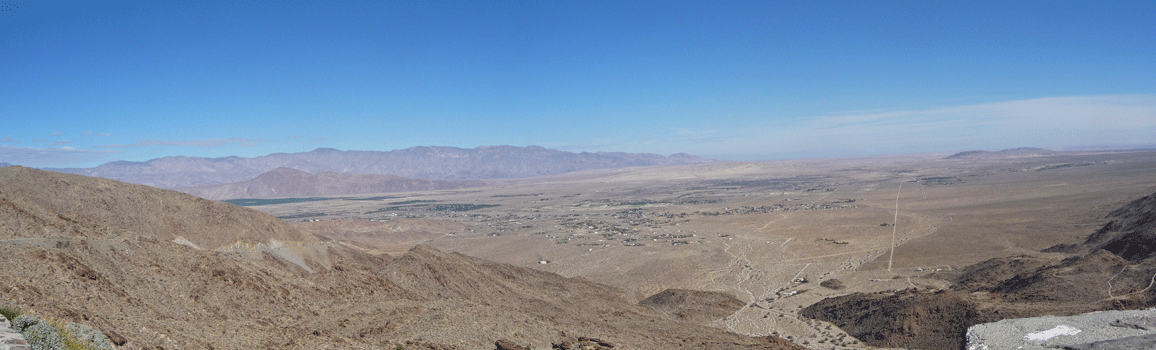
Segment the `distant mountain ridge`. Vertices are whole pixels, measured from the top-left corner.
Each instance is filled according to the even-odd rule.
[[[275,198],[337,196],[374,193],[436,190],[483,186],[484,182],[477,180],[429,180],[408,178],[390,175],[325,172],[313,174],[290,168],[281,167],[262,174],[251,180],[226,184],[174,188],[174,190],[213,200],[220,200],[244,198]]]
[[[389,151],[344,151],[328,148],[299,153],[277,153],[252,158],[238,157],[205,158],[176,156],[160,158],[142,162],[114,161],[92,168],[59,168],[46,170],[100,177],[163,188],[190,187],[247,181],[271,170],[282,167],[291,168],[314,174],[328,171],[342,173],[381,174],[429,180],[466,180],[516,178],[559,174],[583,170],[647,166],[677,165],[710,162],[714,161],[682,153],[666,156],[654,154],[613,152],[575,153],[537,147],[489,146],[470,149],[451,147],[418,147]]]
[[[945,159],[990,159],[1015,158],[1045,156],[1054,154],[1058,152],[1040,148],[1028,147],[1020,147],[1022,148],[1008,149],[993,152],[991,151],[978,150],[959,152],[944,158]]]

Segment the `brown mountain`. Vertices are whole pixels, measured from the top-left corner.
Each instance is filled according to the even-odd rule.
[[[162,188],[188,187],[232,183],[246,181],[276,168],[285,167],[312,173],[328,172],[389,175],[430,180],[468,180],[531,177],[594,169],[687,164],[708,162],[712,160],[679,153],[668,157],[654,154],[613,152],[581,153],[566,152],[538,147],[491,146],[466,149],[451,147],[416,147],[385,152],[377,151],[345,151],[323,148],[301,153],[278,153],[253,158],[235,157],[211,158],[187,157],[167,157],[141,162],[120,161],[107,163],[94,168],[46,169],[61,172],[101,177]]]
[[[799,347],[775,337],[751,338],[674,320],[649,308],[625,302],[619,290],[579,278],[569,278],[417,246],[399,257],[365,254],[328,239],[320,239],[253,210],[170,191],[109,180],[15,167],[0,168],[0,304],[46,317],[87,324],[124,341],[127,349],[397,349],[493,349],[496,342],[543,348],[600,344],[605,348],[658,349],[794,349]]]
[[[1044,251],[1076,253],[1060,262],[1028,256],[992,259],[965,268],[956,274],[940,276],[954,282],[950,290],[885,292],[869,294],[860,293],[825,299],[804,309],[801,315],[834,323],[850,334],[872,346],[941,349],[962,349],[966,344],[966,329],[972,325],[1012,318],[1052,315],[1063,316],[1103,310],[1148,308],[1156,305],[1156,289],[1153,282],[1156,277],[1156,255],[1152,254],[1156,240],[1156,193],[1134,201],[1110,213],[1108,218],[1113,220],[1079,244],[1053,246]]]
[[[484,182],[476,180],[421,180],[389,175],[363,174],[328,172],[313,174],[290,168],[281,167],[262,174],[250,180],[228,184],[177,188],[175,190],[208,199],[217,200],[244,198],[279,198],[352,195],[360,194],[450,189],[483,186]]]

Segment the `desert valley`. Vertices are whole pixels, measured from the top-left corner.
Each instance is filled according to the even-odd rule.
[[[139,349],[343,348],[466,349],[518,348],[715,349],[775,349],[966,348],[967,327],[1003,319],[1156,306],[1154,245],[1156,241],[1156,153],[1150,150],[1062,152],[1019,148],[1005,151],[726,163],[689,156],[570,155],[559,153],[521,164],[517,174],[499,166],[449,177],[425,170],[398,175],[361,165],[357,172],[305,167],[291,161],[232,159],[230,169],[264,161],[241,178],[204,182],[205,176],[168,177],[157,165],[121,163],[117,167],[152,166],[152,176],[126,181],[167,185],[177,192],[107,179],[10,166],[0,169],[0,258],[5,266],[0,293],[6,306],[99,329],[121,347]],[[117,178],[96,168],[57,170]],[[362,156],[335,150],[318,150],[336,158]],[[507,164],[499,155],[481,163]],[[199,170],[218,160],[200,159]],[[513,149],[543,154],[548,149]],[[137,168],[120,174],[149,174]]]

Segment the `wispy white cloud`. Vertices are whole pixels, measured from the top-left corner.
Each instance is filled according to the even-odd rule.
[[[73,142],[69,140],[61,140],[59,141],[54,142],[47,144],[45,145],[47,146],[58,146],[68,144]]]
[[[113,136],[113,134],[107,133],[96,133],[96,135],[104,137],[109,137]]]
[[[7,135],[3,140],[0,140],[0,142],[5,142],[20,143],[20,141],[18,140],[13,139],[11,135]]]
[[[10,163],[20,165],[34,167],[55,166],[57,167],[94,161],[102,159],[113,153],[118,153],[117,151],[105,150],[107,151],[77,149],[69,147],[51,148],[18,147],[5,145],[0,147],[0,162]]]
[[[1100,144],[1149,144],[1156,141],[1156,95],[1104,95],[1043,98],[914,110],[880,111],[823,116],[775,124],[766,124],[708,133],[693,133],[677,129],[665,143],[671,152],[680,147],[688,152],[713,155],[746,155],[741,157],[768,155],[827,156],[949,151],[971,149],[996,149],[1021,146],[1060,147]]]
[[[224,145],[236,145],[244,147],[249,147],[259,145],[263,141],[245,138],[229,138],[227,139],[217,139],[195,140],[178,141],[166,140],[139,140],[130,144],[113,144],[96,146],[92,148],[127,148],[138,147],[161,146],[187,146],[206,148],[216,147]]]

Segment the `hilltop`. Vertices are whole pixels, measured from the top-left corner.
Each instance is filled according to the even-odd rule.
[[[704,163],[711,160],[681,153],[665,156],[653,154],[612,152],[578,153],[566,152],[538,147],[491,146],[469,149],[450,147],[416,147],[385,152],[379,151],[344,151],[328,148],[299,153],[277,153],[253,158],[237,157],[208,158],[192,157],[165,157],[142,162],[115,161],[92,168],[45,169],[55,171],[106,178],[163,188],[191,187],[247,181],[272,170],[283,167],[313,173],[329,172],[390,175],[427,180],[467,180],[517,178],[567,173],[581,170]]]
[[[329,238],[322,239],[259,212],[171,191],[109,180],[16,167],[0,168],[0,267],[0,300],[14,308],[67,321],[83,322],[111,335],[127,348],[266,348],[289,349],[341,348],[472,349],[493,348],[497,340],[539,348],[600,342],[604,347],[639,349],[796,349],[801,348],[777,337],[752,338],[675,320],[658,311],[623,300],[619,289],[582,279],[498,263],[418,245],[398,257],[363,254]]]

